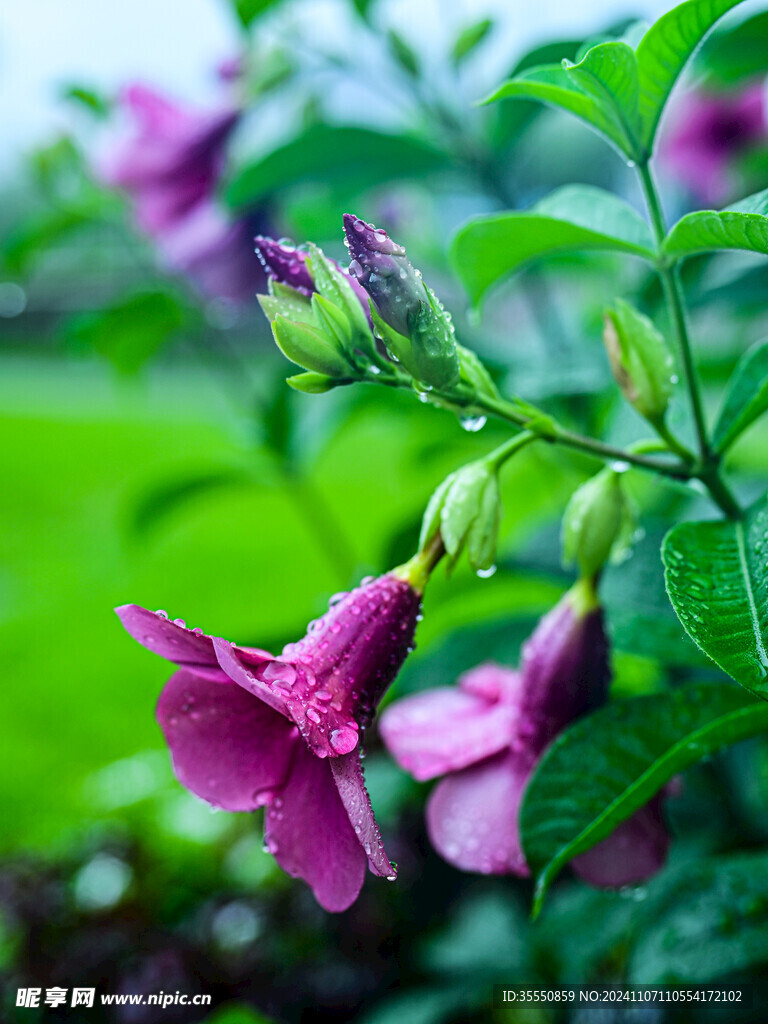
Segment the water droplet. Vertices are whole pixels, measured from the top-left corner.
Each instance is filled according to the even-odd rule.
[[[166,611],[162,609],[159,609],[154,613],[159,617],[167,620],[169,617],[167,611]]]
[[[478,569],[476,573],[478,577],[483,578],[490,578],[496,573],[497,569],[497,565],[493,565],[485,569]]]
[[[488,419],[484,416],[462,416],[460,419],[460,424],[463,429],[469,432],[479,432],[485,425]]]
[[[347,725],[332,731],[330,737],[330,744],[337,753],[344,754],[351,752],[358,743],[358,735],[356,730]]]
[[[320,723],[321,718],[318,712],[314,708],[310,708],[306,710],[306,715],[308,719],[316,724]]]
[[[181,618],[178,618],[173,620],[174,624],[183,628],[186,628],[186,624],[185,620]]]
[[[271,661],[260,672],[260,676],[262,680],[273,685],[280,684],[284,687],[291,687],[294,683],[296,679],[296,671],[292,665],[278,661]]]

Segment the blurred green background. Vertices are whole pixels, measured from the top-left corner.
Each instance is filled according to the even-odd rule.
[[[768,745],[750,741],[693,769],[668,811],[676,838],[669,868],[646,887],[609,895],[564,880],[538,923],[528,923],[528,883],[460,875],[430,852],[421,815],[426,790],[399,771],[372,737],[366,766],[374,806],[401,872],[394,886],[370,878],[359,903],[339,918],[323,914],[302,884],[285,878],[262,849],[259,816],[214,813],[177,785],[152,711],[168,667],[128,640],[111,609],[127,601],[162,609],[210,632],[274,650],[300,635],[333,594],[412,555],[425,502],[444,475],[507,437],[501,426],[464,430],[455,417],[398,394],[361,387],[316,397],[291,393],[257,304],[202,289],[194,273],[171,272],[158,241],[135,227],[126,197],[104,185],[97,154],[124,131],[116,84],[91,77],[55,82],[59,129],[32,146],[25,138],[2,183],[0,226],[0,442],[4,481],[0,501],[0,637],[6,681],[0,727],[6,767],[0,779],[0,964],[6,1020],[46,1020],[45,1013],[12,1006],[18,984],[97,985],[101,991],[203,991],[215,995],[210,1014],[165,1012],[163,1020],[414,1022],[516,1020],[514,1012],[488,1009],[492,982],[689,981],[758,976],[768,959],[768,893],[755,911],[755,925],[727,963],[719,946],[729,893],[706,900],[683,886],[693,860],[715,880],[735,850],[747,850],[764,873],[768,788]],[[454,314],[462,340],[482,354],[504,388],[553,408],[564,422],[623,444],[643,428],[614,392],[600,338],[601,309],[617,295],[633,296],[656,316],[661,302],[651,275],[633,263],[603,256],[559,257],[496,290],[480,316],[471,316],[446,254],[452,231],[470,214],[529,203],[567,179],[610,186],[637,200],[624,165],[600,141],[560,115],[524,104],[481,109],[471,105],[516,67],[574,55],[588,34],[619,31],[629,11],[607,4],[585,10],[578,40],[538,22],[519,32],[520,13],[467,5],[442,23],[429,3],[408,12],[374,3],[330,4],[332,31],[317,32],[311,3],[237,3],[217,8],[239,63],[235,82],[210,75],[208,108],[233,90],[246,112],[228,148],[215,200],[230,223],[249,229],[238,257],[249,261],[254,230],[315,241],[341,260],[340,215],[352,209],[397,237]],[[574,487],[596,468],[590,460],[539,446],[520,455],[506,470],[499,570],[489,579],[439,573],[427,595],[416,651],[394,688],[395,695],[452,682],[460,671],[490,657],[514,665],[521,641],[570,582],[559,561],[558,521]],[[644,533],[629,563],[606,573],[604,592],[614,644],[615,694],[627,695],[717,674],[684,637],[664,594],[657,544],[667,518],[695,512],[697,504],[682,488],[630,475]],[[760,259],[729,256],[687,263],[685,280],[709,406],[747,344],[766,333],[766,268]],[[729,96],[764,81],[768,17],[748,3],[703,49],[687,86]],[[767,184],[768,130],[747,147],[723,145],[731,199]],[[747,492],[768,470],[765,428],[758,426],[739,443],[732,461]],[[694,182],[661,167],[670,212],[698,205]],[[759,1011],[727,1016],[617,1015],[611,1020],[761,1020]],[[95,1008],[87,1020],[155,1020]],[[685,953],[691,920],[697,922],[694,958]],[[528,1012],[525,1021],[558,1019],[550,1010]],[[62,1008],[50,1018],[81,1020]]]

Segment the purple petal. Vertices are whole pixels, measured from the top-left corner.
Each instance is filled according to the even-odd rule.
[[[574,871],[587,882],[600,887],[615,888],[640,882],[655,874],[664,865],[670,840],[661,812],[661,797],[657,796],[618,827],[605,839],[590,850],[574,859],[571,864]]]
[[[507,704],[495,703],[455,688],[438,688],[398,701],[382,713],[379,723],[379,730],[387,747],[399,764],[418,780],[423,781],[458,770],[499,752],[510,745],[515,709]]]
[[[233,683],[215,683],[186,669],[173,674],[162,692],[157,707],[157,718],[172,754],[174,770],[180,782],[198,796],[214,805],[230,811],[250,811],[267,802],[287,779],[292,751],[299,740],[295,729],[286,719]]]
[[[458,680],[458,686],[465,692],[492,702],[500,701],[517,706],[521,700],[523,689],[523,680],[520,673],[505,666],[490,662],[486,662],[464,673]]]
[[[231,222],[222,210],[209,200],[203,200],[185,217],[164,231],[158,242],[164,263],[168,268],[189,278],[204,295],[229,299],[235,302],[244,302],[253,297],[264,281],[262,269],[252,255],[248,226],[245,221]]]
[[[307,635],[296,643],[286,645],[280,658],[285,676],[274,684],[307,743],[319,757],[343,756],[355,748],[358,741],[358,732],[370,723],[382,694],[393,680],[412,645],[420,607],[420,595],[405,581],[388,574],[365,582],[350,593],[337,596],[325,616],[310,624]]]
[[[218,667],[211,636],[186,628],[182,620],[172,621],[163,613],[153,612],[134,604],[128,604],[115,609],[124,627],[131,636],[150,651],[183,667],[193,668],[197,673],[213,680],[223,680],[223,674]]]
[[[527,876],[529,872],[520,844],[518,822],[519,808],[531,768],[511,754],[505,752],[451,775],[439,783],[430,796],[427,807],[427,824],[431,843],[445,860],[462,870],[490,874],[512,874]]]
[[[387,857],[365,784],[360,753],[359,749],[346,755],[330,759],[331,771],[340,796],[356,835],[366,854],[372,872],[393,881],[396,876],[396,868]]]
[[[282,664],[263,651],[237,647],[222,638],[213,638],[213,644],[215,655],[221,668],[231,680],[284,716],[289,717],[285,699],[277,685],[278,677],[273,677],[272,685],[257,676],[257,670]]]
[[[294,755],[288,780],[279,795],[267,808],[265,822],[265,835],[268,848],[282,868],[292,876],[302,878],[311,886],[319,903],[329,912],[339,912],[348,908],[358,896],[365,876],[366,857],[351,824],[327,761],[317,758],[302,744],[298,744]]]

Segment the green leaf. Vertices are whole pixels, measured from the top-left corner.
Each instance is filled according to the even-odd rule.
[[[653,241],[649,227],[636,211],[612,194],[591,186],[573,185],[559,189],[527,211],[487,215],[475,218],[459,230],[452,243],[452,258],[458,274],[468,291],[472,302],[476,305],[490,287],[507,275],[531,261],[556,252],[597,249],[629,253],[650,261],[654,260]]]
[[[663,251],[667,256],[678,259],[699,253],[721,250],[745,250],[768,255],[768,190],[764,190],[723,211],[697,211],[686,215],[673,226],[663,244]]]
[[[111,102],[96,90],[87,86],[72,83],[62,88],[61,95],[63,99],[76,103],[87,110],[93,115],[101,119],[107,118],[111,110]]]
[[[77,346],[92,349],[109,359],[119,371],[130,374],[138,371],[162,346],[170,341],[184,322],[184,309],[172,294],[161,290],[135,294],[119,301],[109,308],[77,317],[70,322],[66,331],[69,340]]]
[[[662,112],[676,81],[701,40],[720,17],[738,4],[742,0],[688,0],[663,16],[651,26],[637,47],[640,91],[641,140],[648,151],[652,151],[654,139]]]
[[[590,95],[603,107],[609,108],[621,127],[626,141],[624,150],[632,159],[640,159],[643,155],[638,142],[640,132],[638,63],[634,50],[624,42],[608,41],[592,47],[578,64],[569,64],[564,62],[568,75],[577,86]]]
[[[389,45],[390,51],[397,62],[410,76],[419,77],[419,62],[418,57],[414,50],[406,40],[398,33],[391,28],[387,33],[387,40]]]
[[[719,83],[732,85],[765,73],[768,68],[768,12],[764,11],[730,29],[718,30],[708,38],[696,57],[697,70],[703,70]]]
[[[234,207],[248,206],[272,193],[307,183],[368,188],[383,182],[425,175],[445,167],[448,162],[446,155],[418,138],[402,135],[394,135],[363,128],[315,124],[291,141],[241,169],[228,184],[225,195],[229,204]]]
[[[569,861],[593,847],[650,800],[666,783],[682,770],[723,747],[768,730],[768,705],[752,701],[737,688],[715,682],[682,687],[673,691],[614,702],[579,721],[555,740],[540,762],[526,792],[520,815],[521,836],[526,859],[537,879],[533,913],[538,914],[551,882]]]
[[[765,495],[738,521],[688,522],[680,524],[669,532],[661,549],[666,570],[666,585],[673,607],[689,635],[716,664],[745,687],[768,700],[768,652],[765,647],[768,630],[768,503]]]
[[[600,102],[573,83],[567,69],[560,65],[542,65],[530,69],[505,83],[484,102],[489,103],[505,99],[524,99],[537,101],[568,112],[580,118],[606,138],[624,155],[630,155],[634,150],[620,119],[613,107]]]
[[[721,453],[727,450],[741,433],[768,410],[768,341],[762,341],[744,354],[728,384],[727,392],[713,434],[713,444],[716,451]]]
[[[254,21],[268,10],[276,5],[281,0],[231,0],[236,16],[243,28],[248,29]]]
[[[190,502],[199,497],[218,491],[255,484],[255,480],[242,469],[228,467],[199,472],[189,476],[163,482],[141,495],[129,515],[129,527],[132,533],[140,536],[146,534]]]
[[[451,51],[451,58],[454,66],[458,66],[475,51],[478,46],[484,41],[493,27],[493,19],[485,18],[463,28],[456,38]]]
[[[768,853],[758,851],[722,857],[714,857],[682,865],[667,879],[663,879],[666,899],[664,908],[653,907],[654,913],[643,922],[629,960],[629,980],[636,984],[709,983],[718,978],[740,972],[768,960]],[[652,884],[649,902],[655,902]]]

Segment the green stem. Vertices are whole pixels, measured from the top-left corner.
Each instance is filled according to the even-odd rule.
[[[690,475],[700,480],[707,488],[713,500],[729,518],[739,518],[742,514],[742,509],[729,488],[720,475],[718,461],[710,446],[698,377],[687,327],[684,295],[677,267],[660,263],[657,268],[678,341],[696,430],[700,459],[698,466],[693,466]],[[660,251],[666,234],[666,225],[658,194],[647,158],[637,165],[657,244]],[[678,444],[673,437],[662,434],[669,443]],[[679,448],[672,448],[683,455]]]
[[[536,434],[544,440],[582,451],[608,461],[618,461],[627,463],[678,479],[689,479],[692,473],[685,465],[661,461],[644,455],[618,448],[568,430],[550,420],[548,424],[548,431]],[[475,397],[475,404],[490,414],[524,428],[531,424],[531,419],[520,412],[514,404],[504,400],[481,395]]]
[[[485,460],[498,472],[502,465],[519,450],[528,444],[537,439],[537,435],[529,431],[523,431],[498,447],[487,456]]]
[[[693,465],[696,461],[696,457],[693,452],[678,439],[669,429],[665,421],[663,419],[653,424],[655,429],[666,445],[668,449],[678,455],[683,461],[689,465]]]
[[[709,461],[711,454],[698,377],[695,366],[686,322],[684,298],[677,268],[662,265],[657,268],[673,323],[682,360],[697,436],[700,454],[703,462]],[[660,248],[666,235],[666,225],[658,194],[648,162],[644,161],[637,165],[657,244]]]

